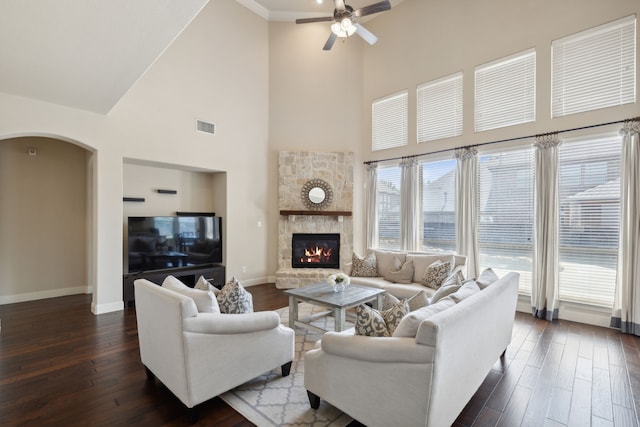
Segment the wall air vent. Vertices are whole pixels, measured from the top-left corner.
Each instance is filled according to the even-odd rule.
[[[212,123],[204,122],[206,121],[197,120],[197,130],[203,132],[215,135],[215,125]]]

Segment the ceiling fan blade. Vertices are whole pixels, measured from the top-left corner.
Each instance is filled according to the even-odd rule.
[[[296,19],[296,24],[312,23],[317,22],[322,22],[333,21],[335,17],[332,16],[328,17],[324,17],[308,18]]]
[[[331,49],[337,38],[337,35],[332,32],[326,42],[323,48],[323,50],[327,51]]]
[[[357,29],[356,33],[371,45],[375,44],[377,42],[378,38],[372,33],[365,28],[360,24],[359,23],[355,23],[354,25]]]
[[[361,17],[381,12],[386,11],[391,9],[391,3],[387,0],[385,0],[380,2],[366,6],[353,12],[354,16]]]
[[[346,7],[345,2],[344,0],[336,0],[334,1],[335,7],[335,9],[339,11],[344,11]]]

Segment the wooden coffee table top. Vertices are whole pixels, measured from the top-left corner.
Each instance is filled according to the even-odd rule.
[[[344,291],[339,292],[335,292],[329,284],[322,283],[312,285],[294,289],[284,290],[287,295],[295,297],[300,300],[317,303],[332,308],[351,308],[374,299],[380,294],[384,293],[386,290],[356,285],[349,284]]]

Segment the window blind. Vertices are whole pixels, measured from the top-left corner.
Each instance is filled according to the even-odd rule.
[[[462,135],[463,129],[463,73],[459,72],[449,76],[417,86],[417,137],[418,143],[444,138]]]
[[[531,49],[524,52],[479,66],[475,68],[475,128],[476,132],[535,121],[535,101],[536,55],[535,50]]]
[[[456,201],[456,161],[452,159],[438,160],[421,162],[422,172],[422,182],[421,188],[423,212],[423,229],[422,250],[431,252],[441,250],[456,251],[456,213],[455,209]]]
[[[374,151],[408,145],[408,91],[403,91],[374,101],[372,104],[372,151]]]
[[[378,168],[377,181],[378,227],[379,248],[384,249],[400,249],[400,219],[401,215],[400,208],[401,176],[401,168],[396,165]]]
[[[534,153],[532,148],[493,153],[481,154],[479,158],[478,179],[479,204],[478,231],[479,261],[480,270],[490,267],[500,276],[512,271],[520,273],[520,293],[530,295],[532,279],[534,200]]]
[[[617,255],[620,221],[620,181],[621,137],[616,134],[563,142],[559,149],[558,159],[559,169],[560,225],[559,235],[560,239],[559,260],[560,264],[559,297],[562,300],[608,307],[612,307],[614,298],[617,264]]]
[[[636,16],[629,16],[552,42],[552,117],[559,117],[571,114],[635,102],[635,96],[636,38],[635,34]]]

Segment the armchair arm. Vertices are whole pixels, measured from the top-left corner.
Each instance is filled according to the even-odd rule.
[[[258,312],[239,314],[199,313],[197,317],[187,318],[183,320],[183,331],[190,332],[210,334],[231,334],[248,333],[277,328],[280,324],[280,319],[277,313],[273,311]]]
[[[433,347],[425,345],[416,344],[415,338],[393,337],[371,337],[341,333],[332,332],[328,332],[323,335],[321,342],[321,348],[325,353],[352,359],[374,362],[424,363],[433,362],[435,351]]]

